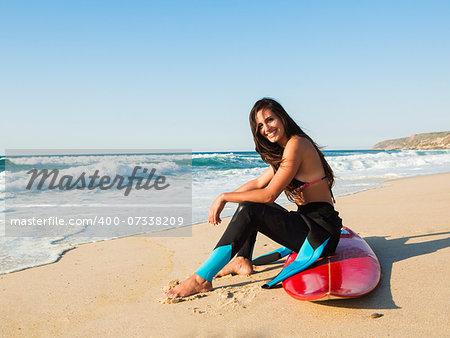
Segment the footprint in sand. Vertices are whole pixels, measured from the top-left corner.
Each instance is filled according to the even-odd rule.
[[[229,288],[220,289],[216,292],[219,294],[218,304],[220,308],[232,308],[230,309],[246,308],[256,296],[260,292],[261,288],[257,285],[246,287],[239,287],[239,289]]]

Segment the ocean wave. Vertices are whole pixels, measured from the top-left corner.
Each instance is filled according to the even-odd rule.
[[[331,157],[327,157],[327,161],[336,173],[341,173],[350,172],[354,170],[376,169],[378,170],[382,169],[384,170],[389,169],[393,170],[410,167],[418,167],[440,165],[450,165],[450,151],[400,151],[398,152],[382,152],[374,154],[356,154]]]
[[[182,160],[191,159],[191,154],[177,153],[169,154],[163,154],[128,154],[106,155],[55,155],[47,156],[43,155],[35,156],[12,156],[7,159],[12,165],[53,165],[64,164],[70,166],[86,165],[106,161],[113,161],[111,162],[119,161],[127,163],[139,162],[144,163],[148,163],[165,161]]]
[[[214,153],[210,154],[193,154],[192,162],[193,168],[200,167],[210,167],[218,169],[226,169],[231,167],[238,168],[251,168],[257,166],[259,167],[265,165],[264,163],[256,153]]]

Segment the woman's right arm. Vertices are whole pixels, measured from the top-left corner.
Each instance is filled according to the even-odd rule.
[[[240,187],[233,191],[235,192],[239,192],[250,191],[256,189],[261,189],[267,186],[273,177],[274,175],[273,169],[270,165],[259,177],[248,182],[244,184]]]

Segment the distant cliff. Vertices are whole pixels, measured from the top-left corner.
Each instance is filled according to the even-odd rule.
[[[409,137],[390,140],[383,141],[378,143],[371,148],[374,149],[382,149],[386,150],[403,149],[450,149],[450,130],[445,132],[437,132],[429,133],[415,134]]]

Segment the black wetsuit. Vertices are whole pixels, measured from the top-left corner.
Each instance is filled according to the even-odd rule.
[[[342,226],[342,220],[331,204],[326,202],[313,202],[303,205],[299,205],[297,211],[289,211],[276,204],[267,204],[251,202],[244,202],[239,205],[228,226],[209,258],[196,272],[200,276],[209,281],[236,255],[251,259],[257,233],[260,232],[280,244],[291,250],[299,253],[297,268],[293,265],[290,270],[303,269],[310,265],[321,256],[331,253],[336,249],[340,236],[340,230]],[[273,280],[273,284],[268,283],[270,287],[286,278],[282,271],[279,278]],[[301,184],[306,184],[295,180]]]

